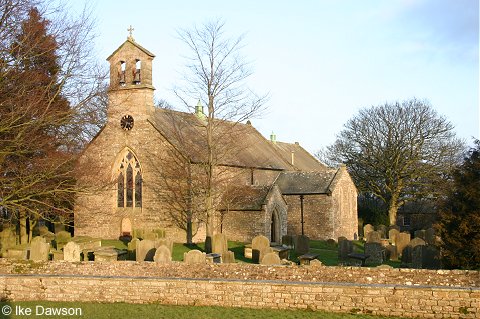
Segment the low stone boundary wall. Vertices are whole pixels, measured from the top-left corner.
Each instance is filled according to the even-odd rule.
[[[325,310],[339,312],[357,312],[395,316],[431,318],[478,318],[480,314],[480,287],[447,287],[423,285],[419,286],[384,284],[369,284],[330,282],[307,282],[276,280],[206,279],[118,276],[25,274],[2,274],[0,278],[0,295],[3,300],[16,301],[75,301],[98,302],[157,303],[179,305],[195,305],[260,308]]]

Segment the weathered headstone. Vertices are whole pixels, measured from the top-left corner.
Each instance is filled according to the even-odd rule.
[[[270,253],[265,254],[261,262],[262,265],[280,265],[281,263],[281,261],[278,255],[274,252],[268,252]]]
[[[167,263],[171,262],[172,258],[171,256],[172,254],[168,248],[164,245],[160,245],[162,246],[158,247],[155,253],[154,257],[154,261],[157,263]]]
[[[155,248],[157,248],[161,246],[163,246],[167,247],[170,251],[171,252],[173,252],[173,240],[169,238],[160,238],[155,240]]]
[[[414,233],[414,238],[419,238],[423,240],[425,240],[425,236],[426,232],[425,230],[416,230]]]
[[[252,260],[257,263],[260,262],[263,257],[262,253],[265,248],[270,247],[270,243],[268,238],[262,235],[257,235],[259,236],[254,237],[252,241]]]
[[[310,261],[309,266],[315,268],[319,268],[324,266],[322,262],[321,261],[317,259],[314,259]]]
[[[374,231],[374,226],[370,224],[366,224],[363,228],[364,239],[365,238],[367,238],[369,232]]]
[[[354,253],[353,252],[353,242],[346,239],[341,240],[339,237],[338,244],[338,257],[340,261],[345,261],[349,259],[348,254]]]
[[[425,230],[425,240],[428,245],[435,245],[436,243],[436,239],[435,230],[432,228],[427,228],[429,229]]]
[[[13,248],[16,244],[16,236],[14,232],[9,228],[7,228],[0,232],[0,252],[3,258],[4,254],[6,255],[6,251],[10,248]]]
[[[413,239],[408,243],[410,244],[407,244],[413,248],[415,248],[417,246],[422,245],[426,245],[426,242],[422,239],[417,237]]]
[[[38,231],[40,236],[43,236],[47,234],[48,233],[49,233],[48,227],[41,225],[43,226],[38,226]]]
[[[81,260],[81,255],[82,249],[81,251],[80,245],[72,241],[66,244],[63,249],[64,251],[64,259],[65,261],[76,262]]]
[[[385,246],[387,257],[388,259],[393,261],[397,261],[398,259],[397,247],[393,245],[388,245],[386,246]]]
[[[419,238],[413,238],[403,250],[401,259],[403,267],[404,266],[408,266],[408,267],[412,266],[413,262],[413,252],[416,247],[425,245],[425,241],[423,239]]]
[[[219,254],[223,256],[228,250],[228,243],[226,235],[222,233],[218,233],[213,235],[212,240],[212,253],[215,253]]]
[[[384,225],[381,224],[376,227],[376,231],[379,232],[382,239],[385,238],[387,238],[387,227]]]
[[[39,236],[32,238],[32,240],[30,246],[30,254],[29,259],[35,261],[47,261],[49,258],[50,244],[46,242],[44,238]]]
[[[191,250],[189,251],[184,253],[184,262],[189,264],[200,263],[206,263],[206,253],[202,252],[198,250]]]
[[[304,235],[299,235],[296,237],[296,241],[295,252],[298,254],[305,254],[309,252],[309,237]]]
[[[94,260],[100,262],[108,262],[120,260],[125,260],[126,254],[127,253],[123,250],[118,250],[113,247],[110,247],[106,248],[101,248],[94,251]]]
[[[410,233],[404,232],[397,234],[395,244],[397,248],[397,255],[402,255],[403,253],[404,248],[407,246],[410,241]]]
[[[390,225],[389,227],[388,225],[388,230],[395,229],[399,231],[400,233],[400,227],[397,225]]]
[[[366,259],[366,263],[373,264],[382,264],[385,259],[385,247],[383,247],[380,243],[372,242],[371,243],[367,242],[364,246],[365,254],[370,256]]]
[[[366,241],[368,243],[380,243],[382,242],[382,238],[380,232],[376,231],[372,231],[367,234]]]
[[[155,247],[155,242],[152,240],[145,239],[138,242],[137,241],[136,254],[136,261],[153,261],[153,256],[154,258],[156,248]]]
[[[389,238],[392,245],[396,245],[396,238],[399,233],[400,233],[397,229],[393,228],[388,231],[388,238]]]
[[[228,251],[223,255],[222,256],[222,262],[225,263],[235,263],[235,256],[233,251]]]
[[[154,240],[158,239],[158,234],[153,232],[145,232],[144,235],[143,240],[147,240],[156,241]]]

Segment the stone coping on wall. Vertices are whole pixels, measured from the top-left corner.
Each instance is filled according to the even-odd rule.
[[[350,267],[279,266],[270,266],[238,263],[232,264],[198,264],[194,266],[180,262],[174,262],[166,264],[159,264],[152,262],[119,261],[115,262],[77,262],[73,263],[62,261],[36,262],[17,261],[0,259],[0,275],[20,274],[57,275],[98,276],[106,278],[114,277],[137,278],[174,278],[216,280],[246,280],[327,283],[379,284],[394,286],[450,287],[460,287],[471,288],[480,287],[480,272],[464,270],[434,270]]]

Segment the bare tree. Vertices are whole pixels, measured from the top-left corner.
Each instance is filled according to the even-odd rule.
[[[205,177],[204,193],[205,199],[204,209],[206,225],[206,250],[210,251],[210,244],[213,233],[213,218],[215,210],[215,200],[218,196],[215,192],[221,161],[230,148],[227,144],[225,136],[232,133],[232,127],[227,128],[223,125],[225,120],[237,123],[259,115],[263,109],[267,96],[256,96],[246,85],[246,79],[252,74],[249,65],[240,55],[242,47],[243,36],[236,38],[226,38],[224,31],[225,27],[223,22],[218,21],[204,23],[200,28],[184,29],[178,32],[180,40],[187,45],[190,55],[186,56],[187,61],[186,70],[182,84],[174,92],[190,110],[193,101],[200,99],[207,108],[202,126],[204,133],[205,145],[204,156],[201,165],[202,173]]]
[[[26,222],[30,222],[30,231],[38,219],[49,219],[59,215],[68,215],[71,211],[73,198],[76,190],[73,172],[76,155],[89,136],[95,134],[104,117],[102,107],[96,108],[102,104],[101,90],[104,77],[93,61],[89,60],[92,25],[86,12],[76,19],[70,19],[61,9],[49,7],[40,1],[18,0],[0,0],[0,184],[0,207],[8,211],[9,215],[20,220],[22,242],[27,241]]]
[[[456,138],[453,125],[445,118],[437,114],[428,102],[412,99],[399,103],[389,104],[363,109],[354,117],[347,122],[334,144],[328,147],[329,157],[332,161],[346,163],[358,188],[364,193],[372,194],[383,201],[387,206],[390,225],[396,224],[397,210],[408,201],[425,198],[435,198],[438,194],[441,179],[449,173],[460,158],[460,154],[464,147],[463,142]]]

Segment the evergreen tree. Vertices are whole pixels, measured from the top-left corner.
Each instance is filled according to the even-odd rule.
[[[475,140],[475,147],[470,150],[462,165],[454,171],[452,186],[447,196],[441,205],[440,210],[440,222],[436,225],[443,242],[443,261],[446,268],[454,268],[480,269],[480,140]]]

